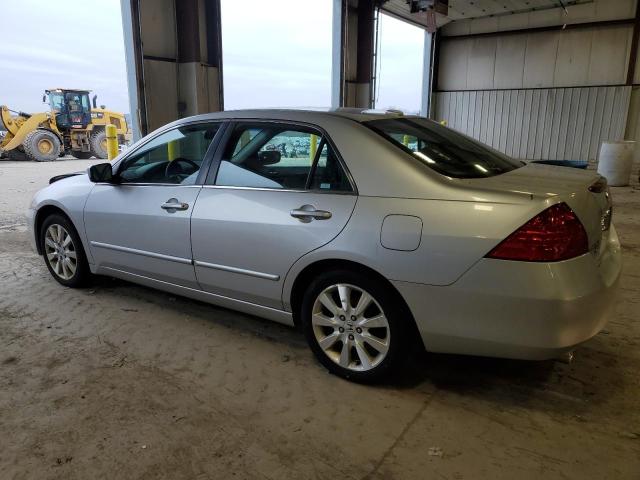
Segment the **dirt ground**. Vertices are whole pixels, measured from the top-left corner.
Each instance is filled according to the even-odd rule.
[[[576,350],[574,363],[524,362],[429,354],[416,358],[413,367],[390,385],[374,387],[357,386],[330,375],[316,363],[299,332],[266,321],[104,277],[89,290],[67,290],[51,279],[41,259],[29,249],[22,215],[33,193],[53,175],[84,169],[90,162],[18,163],[0,162],[0,479],[305,479],[309,478],[354,479],[640,479],[640,188],[614,188],[615,220],[623,244],[625,266],[617,312],[603,332]]]

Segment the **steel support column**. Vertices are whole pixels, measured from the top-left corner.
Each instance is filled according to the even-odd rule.
[[[420,113],[422,116],[429,117],[431,116],[431,105],[433,76],[433,46],[435,35],[435,33],[430,33],[425,28],[424,35],[422,81],[421,104],[421,108]]]
[[[121,0],[132,126],[135,139],[169,122],[182,117],[223,109],[222,78],[222,49],[220,19],[220,0]]]
[[[333,0],[333,46],[332,79],[332,106],[337,107],[346,107],[369,108],[373,105],[373,67],[375,16],[377,0],[360,0],[356,3],[352,0]]]

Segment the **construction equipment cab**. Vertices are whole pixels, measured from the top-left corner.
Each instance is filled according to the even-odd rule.
[[[116,128],[119,144],[125,144],[128,136],[128,127],[124,114],[106,110],[102,105],[99,109],[96,104],[96,95],[90,103],[89,90],[55,88],[46,90],[42,101],[48,103],[50,108],[48,112],[30,114],[11,110],[5,106],[0,106],[0,120],[8,132],[0,142],[0,153],[5,152],[10,157],[16,159],[29,159],[39,161],[51,161],[68,154],[80,159],[87,159],[93,156],[102,159],[107,158],[106,135],[105,128],[106,124],[113,124]]]

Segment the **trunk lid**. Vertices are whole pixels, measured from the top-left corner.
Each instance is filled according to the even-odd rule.
[[[611,198],[605,180],[596,172],[567,167],[544,165],[530,163],[525,166],[503,174],[486,178],[463,180],[475,188],[495,193],[508,193],[528,196],[532,201],[540,201],[540,211],[556,203],[565,202],[576,214],[582,223],[587,233],[589,240],[589,248],[595,254],[599,255],[603,235],[608,233],[611,216]],[[604,186],[597,191],[589,190],[599,182],[604,180]]]

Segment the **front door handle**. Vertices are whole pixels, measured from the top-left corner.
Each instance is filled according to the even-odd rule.
[[[310,223],[313,219],[320,220],[326,220],[331,218],[332,216],[331,212],[322,210],[316,210],[314,206],[310,205],[304,205],[299,208],[290,211],[290,215],[295,218],[299,219],[302,223]]]
[[[168,199],[168,201],[161,205],[161,208],[168,211],[170,213],[172,213],[179,210],[183,211],[189,209],[189,204],[181,202],[174,198]]]

